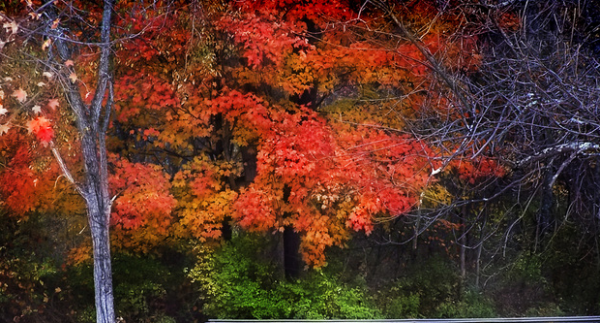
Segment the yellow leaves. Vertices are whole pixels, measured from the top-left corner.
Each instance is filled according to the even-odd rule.
[[[91,261],[92,257],[92,249],[90,245],[88,244],[83,244],[71,250],[68,255],[68,259],[70,263],[74,265],[78,265]]]
[[[433,208],[442,205],[450,205],[454,199],[452,195],[448,192],[444,186],[437,183],[428,187],[423,194],[422,198],[423,206],[429,207]]]
[[[212,194],[201,199],[193,198],[180,202],[180,223],[187,233],[196,238],[202,240],[219,238],[221,234],[221,226],[226,217],[230,215],[232,211],[231,207],[237,197],[237,193],[228,189],[223,191]]]
[[[290,55],[286,62],[285,68],[281,69],[280,71],[282,82],[281,80],[280,86],[287,92],[291,94],[300,94],[312,87],[317,76],[317,70],[315,67],[314,62],[307,62],[307,57],[305,52],[302,51],[303,55]]]
[[[223,176],[240,176],[242,168],[240,164],[223,161],[214,162],[206,157],[197,157],[190,163],[186,164],[180,172],[175,175],[173,186],[177,188],[175,194],[178,200],[179,223],[181,227],[181,234],[188,234],[201,240],[214,239],[220,237],[222,221],[233,213],[232,206],[239,195],[227,186],[223,180]]]

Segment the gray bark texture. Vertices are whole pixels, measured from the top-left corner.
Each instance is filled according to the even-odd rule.
[[[97,44],[100,50],[97,83],[94,97],[90,105],[86,105],[81,97],[77,83],[69,81],[69,75],[74,72],[73,67],[65,66],[61,75],[70,106],[76,117],[77,127],[81,137],[81,151],[84,162],[84,175],[80,183],[76,181],[63,161],[57,148],[53,146],[52,151],[65,175],[72,183],[78,192],[84,199],[86,204],[93,245],[94,278],[95,290],[96,322],[101,323],[114,323],[116,318],[114,308],[109,227],[112,201],[109,194],[106,143],[105,138],[114,99],[112,74],[110,70],[110,38],[111,18],[114,0],[104,0],[103,9],[103,17],[100,28],[100,43]],[[62,35],[53,35],[60,58],[64,61],[70,59],[71,51],[67,39]],[[54,13],[48,12],[51,18]]]

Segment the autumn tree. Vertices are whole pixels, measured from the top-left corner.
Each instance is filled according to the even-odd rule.
[[[393,15],[382,15],[378,7],[337,1],[288,2],[260,1],[232,3],[171,3],[170,11],[160,3],[145,6],[132,2],[106,3],[103,12],[87,6],[80,19],[103,23],[100,36],[86,26],[76,28],[78,20],[60,10],[78,7],[42,6],[51,11],[29,16],[31,26],[43,20],[47,24],[37,45],[50,54],[47,75],[61,81],[77,121],[75,130],[63,138],[77,141],[76,149],[81,149],[82,169],[72,176],[61,147],[53,142],[54,130],[48,118],[40,116],[29,122],[29,129],[51,148],[63,173],[85,199],[92,219],[101,216],[101,225],[108,239],[108,215],[112,210],[113,240],[120,246],[142,250],[168,236],[208,241],[222,236],[232,224],[253,231],[279,231],[300,235],[299,247],[307,265],[324,266],[327,246],[344,246],[353,231],[371,232],[376,224],[394,219],[423,204],[423,191],[436,181],[432,178],[449,165],[440,155],[452,147],[432,145],[426,138],[420,138],[408,127],[416,116],[426,113],[442,118],[453,115],[451,100],[436,88],[435,73],[431,73],[432,55],[443,57],[457,69],[474,70],[480,62],[476,57],[462,61],[465,52],[473,52],[473,38],[467,35],[453,43],[443,36],[457,21],[450,15],[438,20],[439,10],[432,2],[419,2],[407,7],[398,6]],[[426,31],[417,41],[396,36],[399,18]],[[10,89],[14,104],[29,104],[30,90],[15,85]],[[119,40],[114,46],[114,74],[109,62],[109,40],[111,24]],[[454,166],[467,181],[471,180],[473,162],[467,160]],[[171,184],[176,201],[176,224],[167,216],[175,203],[169,194]],[[482,176],[492,174],[494,165],[482,160]],[[18,35],[20,21],[11,18],[8,31]],[[92,45],[71,56],[75,44]],[[2,124],[6,132],[16,131],[12,121]],[[118,13],[112,25],[106,15],[112,10]],[[172,175],[172,184],[160,173],[164,171]],[[100,39],[98,47],[93,47],[95,38]],[[4,193],[10,198],[17,190]],[[58,101],[47,101],[57,108]]]
[[[2,60],[4,78],[2,86],[8,93],[2,95],[3,105],[11,110],[2,108],[3,121],[1,134],[8,136],[18,135],[19,121],[25,120],[28,131],[37,137],[39,148],[50,150],[61,173],[83,199],[86,208],[92,241],[97,322],[114,322],[115,316],[113,297],[112,274],[109,229],[112,205],[119,194],[111,194],[109,187],[109,157],[106,147],[106,134],[109,127],[114,102],[113,73],[111,66],[111,30],[114,1],[106,0],[100,7],[79,3],[56,2],[40,3],[27,2],[7,9],[11,11],[1,17],[5,31],[2,41],[4,56]],[[22,189],[32,186],[29,179],[35,175],[31,171],[23,173],[30,178],[20,176],[12,170],[27,167],[31,153],[27,147],[22,146],[2,175],[16,186],[3,189],[9,205],[17,214],[38,208],[39,200],[9,202],[23,193]],[[63,129],[57,133],[53,128],[59,125],[60,118],[73,118],[76,127]],[[78,156],[82,167],[72,163],[74,154]],[[117,203],[117,213],[128,203]],[[40,173],[52,170],[52,166],[48,165]],[[56,124],[52,124],[50,117],[56,118]],[[33,179],[34,192],[38,180]]]
[[[306,263],[319,266],[325,264],[324,251],[329,245],[343,246],[353,230],[371,232],[376,222],[393,219],[420,205],[422,191],[441,168],[440,150],[415,137],[404,127],[423,110],[440,115],[451,113],[448,99],[436,94],[426,57],[416,44],[389,36],[394,27],[391,20],[369,6],[364,7],[341,2],[290,3],[265,1],[232,3],[233,8],[195,4],[189,7],[191,13],[211,19],[199,20],[180,11],[166,23],[176,34],[148,33],[146,39],[137,39],[136,46],[145,46],[144,54],[124,57],[124,83],[119,89],[156,89],[161,95],[144,97],[129,91],[117,113],[121,136],[130,144],[119,146],[125,152],[135,154],[144,151],[144,157],[163,164],[174,174],[175,193],[178,197],[179,234],[205,240],[220,237],[230,221],[249,230],[295,232],[301,235],[300,247]],[[443,40],[443,32],[456,21],[450,18],[431,25],[423,46],[442,54],[458,68],[473,69],[478,63],[477,58],[460,61],[463,53],[472,51],[473,38],[464,36],[464,47]],[[430,26],[438,11],[430,2],[399,12],[403,18],[423,27]],[[138,75],[151,69],[151,85]],[[471,162],[467,160],[460,169],[467,176]],[[152,106],[150,119],[141,106]],[[481,177],[495,173],[488,168],[481,171]]]

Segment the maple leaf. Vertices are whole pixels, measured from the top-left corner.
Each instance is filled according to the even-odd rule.
[[[28,122],[27,127],[30,133],[33,133],[45,147],[52,139],[54,135],[51,125],[50,121],[44,117],[38,117]]]
[[[4,134],[5,133],[7,133],[10,129],[11,128],[9,124],[3,124],[5,125],[0,125],[0,136]]]
[[[38,20],[40,20],[38,19],[42,16],[41,15],[40,13],[35,13],[31,12],[30,14],[29,12],[29,16],[31,19]]]
[[[35,105],[32,109],[33,112],[37,114],[40,114],[41,112],[41,107],[39,105]]]
[[[42,45],[42,50],[46,50],[51,44],[52,40],[51,42],[51,39],[47,39]]]
[[[0,106],[0,115],[7,115],[5,114],[9,111],[6,109],[1,105]]]
[[[48,103],[48,107],[52,109],[53,111],[57,109],[56,108],[59,106],[59,102],[58,99],[50,99]]]
[[[74,66],[74,62],[72,60],[68,60],[64,62],[64,64],[66,67],[70,67]]]
[[[10,22],[7,22],[3,24],[3,27],[8,30],[11,30],[12,34],[14,34],[18,32],[18,24],[14,21]]]
[[[76,74],[74,72],[69,75],[69,78],[73,84],[74,83],[78,80],[76,79],[78,79]]]
[[[11,96],[16,98],[20,103],[22,103],[26,100],[27,96],[27,94],[21,87],[13,92]]]
[[[58,18],[54,20],[51,26],[51,29],[55,29],[57,28],[60,21],[60,18]]]

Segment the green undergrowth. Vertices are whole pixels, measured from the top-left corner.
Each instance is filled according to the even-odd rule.
[[[237,238],[216,251],[203,253],[197,265],[189,272],[189,276],[198,284],[205,297],[204,311],[209,316],[221,318],[249,318],[264,319],[277,318],[300,319],[370,319],[383,317],[381,311],[376,307],[365,286],[356,285],[352,286],[341,282],[325,270],[311,270],[305,273],[301,279],[287,280],[277,267],[276,262],[265,257],[261,252],[265,246],[265,241],[255,236],[246,235]]]

